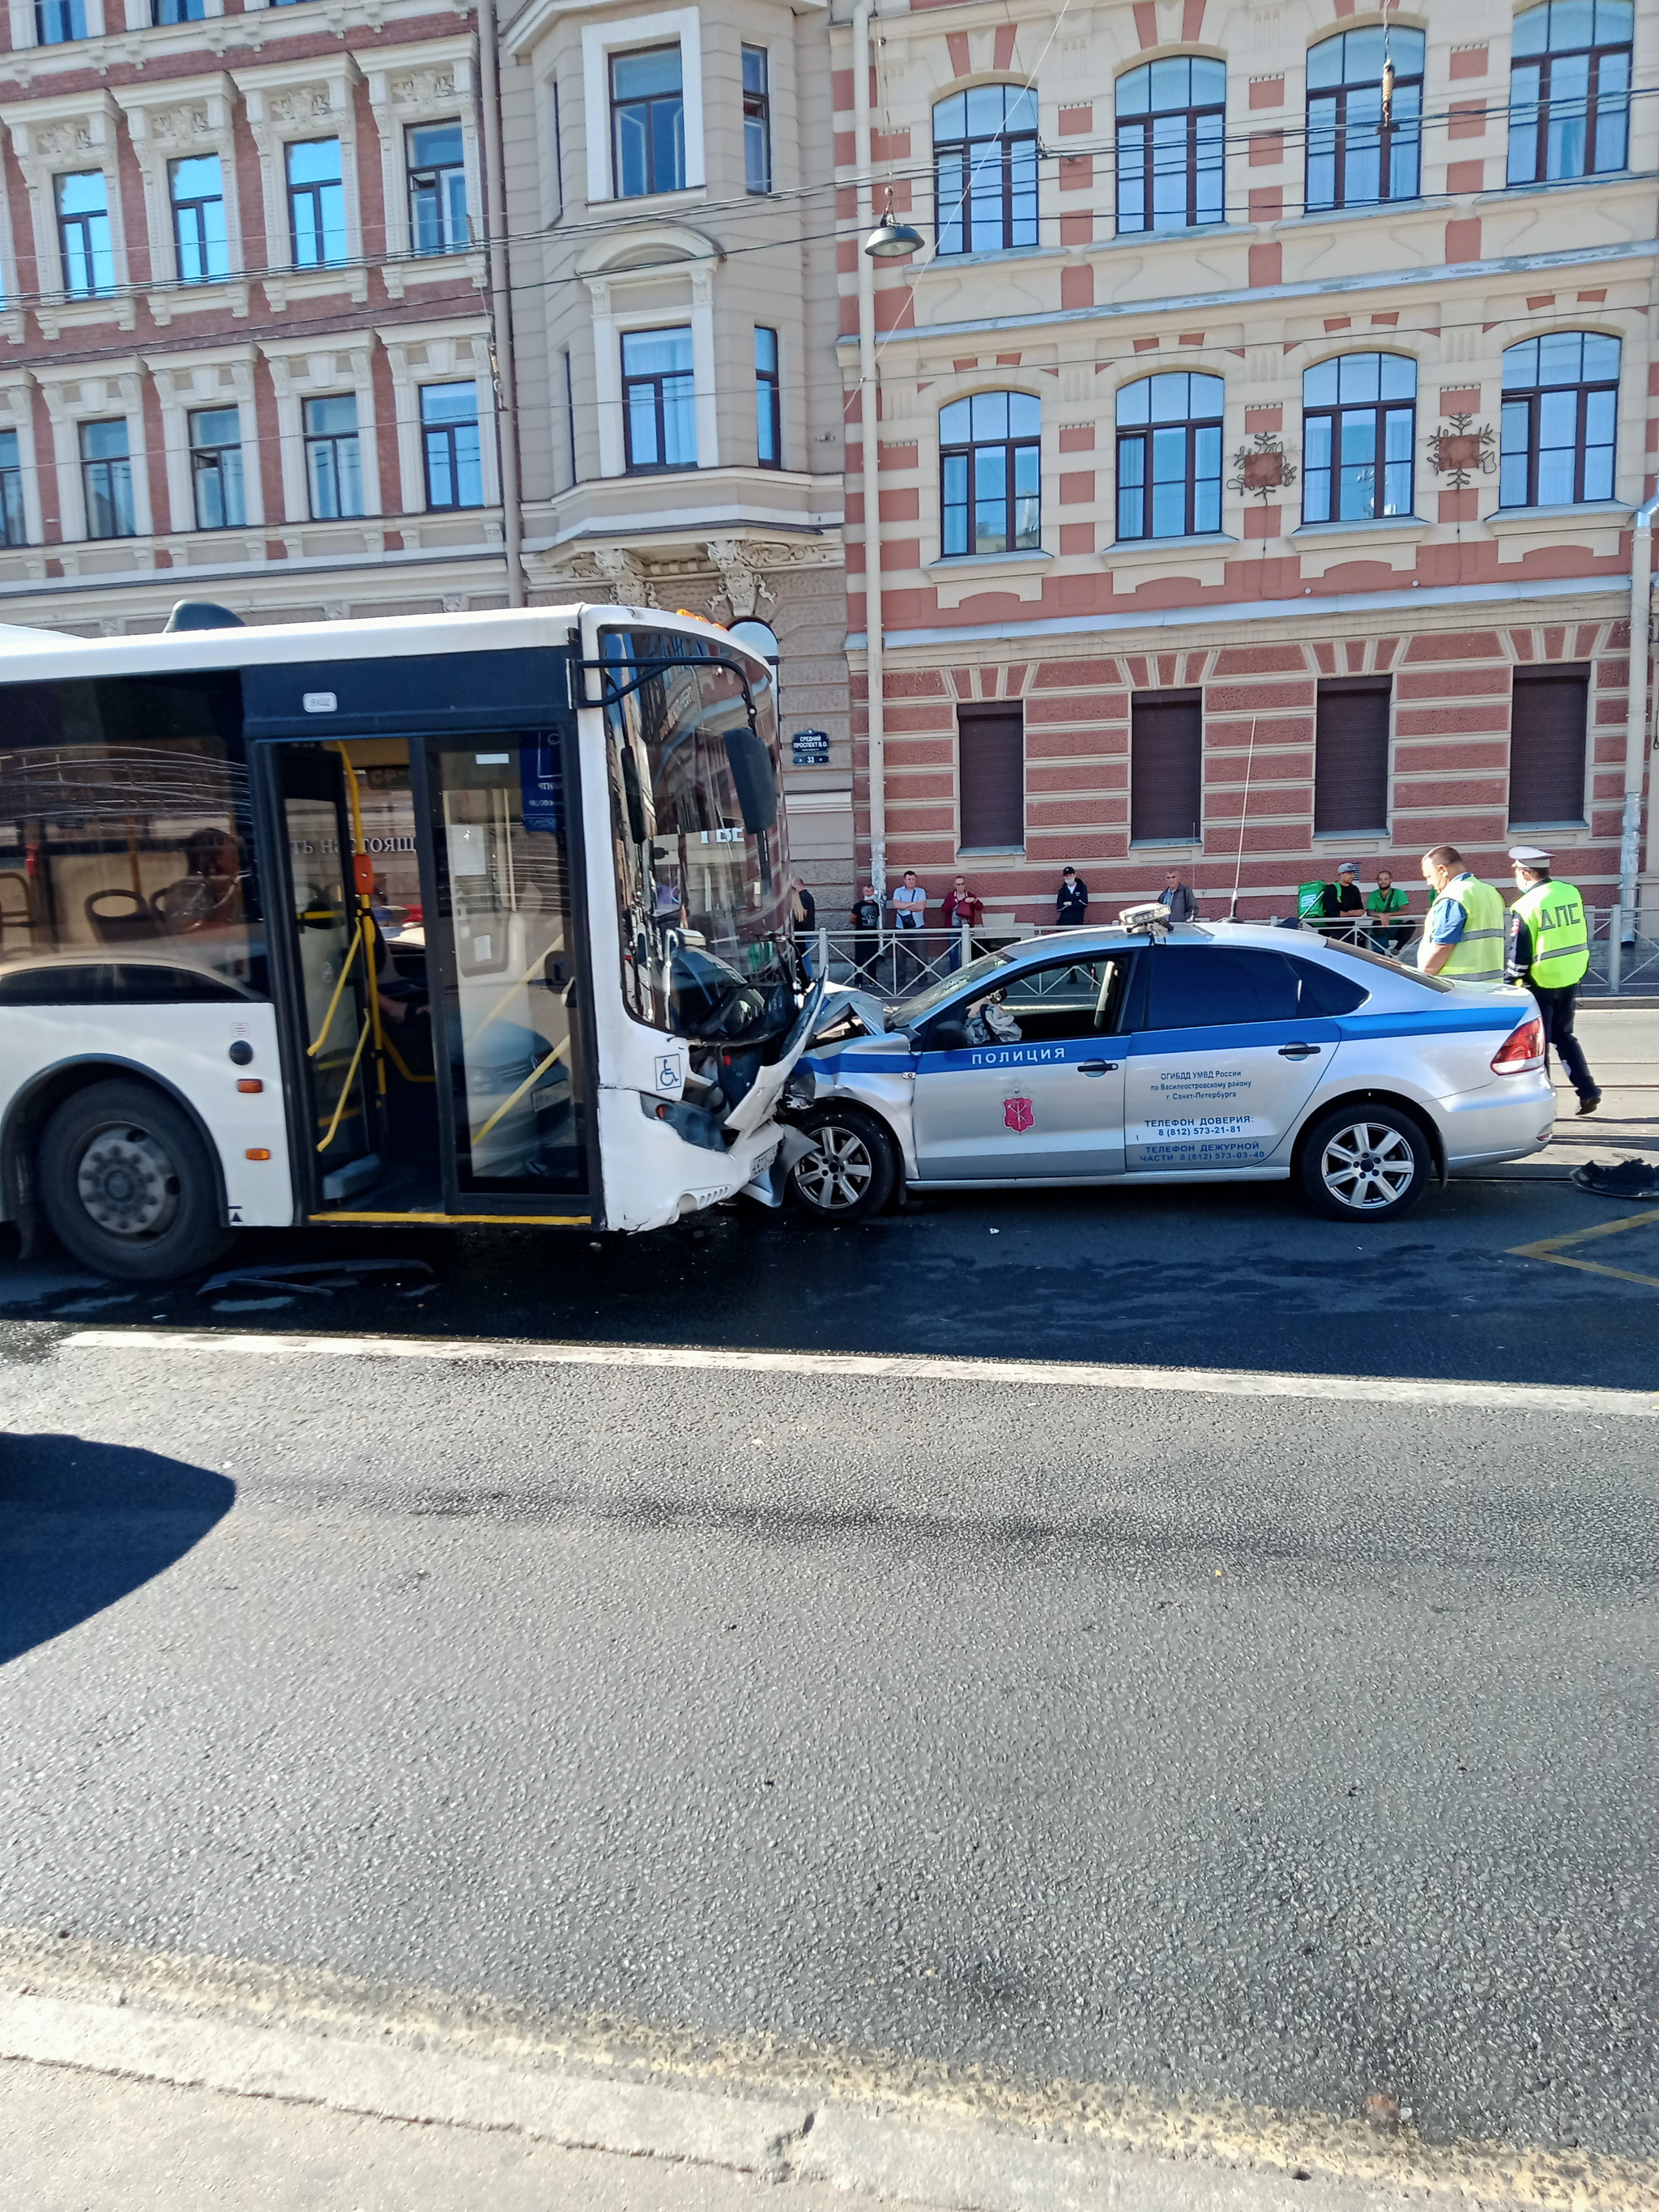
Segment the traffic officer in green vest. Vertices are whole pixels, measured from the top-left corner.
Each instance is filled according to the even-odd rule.
[[[1553,1046],[1577,1094],[1580,1115],[1594,1113],[1602,1100],[1574,1031],[1577,991],[1589,963],[1589,925],[1581,894],[1574,885],[1553,878],[1548,851],[1521,846],[1509,850],[1519,896],[1510,908],[1506,980],[1526,982],[1539,1006],[1547,1046]]]
[[[1453,981],[1486,986],[1501,984],[1504,975],[1504,910],[1500,893],[1469,872],[1456,848],[1442,843],[1424,854],[1420,870],[1434,896],[1419,951],[1419,970]]]

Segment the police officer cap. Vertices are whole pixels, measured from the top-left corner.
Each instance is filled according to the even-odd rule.
[[[1538,864],[1547,864],[1553,857],[1552,854],[1540,848],[1528,847],[1509,848],[1507,857],[1513,862],[1529,866]]]

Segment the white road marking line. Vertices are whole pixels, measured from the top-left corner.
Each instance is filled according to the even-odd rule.
[[[1470,1407],[1533,1413],[1652,1418],[1659,1414],[1659,1394],[1613,1389],[1085,1363],[977,1359],[926,1355],[834,1353],[646,1345],[612,1346],[525,1341],[265,1332],[90,1328],[76,1331],[62,1340],[63,1350],[150,1351],[224,1356],[362,1358],[719,1371],[1197,1394],[1221,1396]]]

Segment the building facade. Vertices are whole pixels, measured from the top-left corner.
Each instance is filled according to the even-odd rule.
[[[860,846],[872,841],[868,553],[877,531],[884,679],[875,745],[888,875],[913,866],[936,896],[966,872],[995,923],[1051,921],[1060,868],[1075,863],[1105,909],[1152,895],[1176,866],[1212,915],[1292,912],[1297,886],[1351,858],[1414,886],[1424,848],[1449,840],[1491,876],[1515,837],[1553,847],[1597,906],[1618,898],[1626,781],[1651,778],[1647,717],[1626,742],[1632,512],[1654,489],[1655,181],[1659,145],[1659,16],[1614,0],[1378,12],[1349,0],[1152,0],[1010,10],[975,0],[885,7],[870,37],[868,153],[877,197],[922,233],[923,250],[875,270],[876,454],[848,431],[848,558]],[[858,23],[836,30],[842,359],[851,424],[860,389]]]
[[[500,605],[506,597],[482,225],[476,19],[430,0],[240,7],[236,0],[11,0],[0,73],[0,272],[6,305],[0,315],[0,620],[109,635],[159,628],[179,597],[212,597],[253,622]]]
[[[601,596],[702,614],[731,626],[778,663],[795,860],[833,908],[850,898],[853,847],[842,526],[842,385],[838,372],[828,23],[818,0],[726,0],[718,9],[529,0],[504,22],[501,78],[528,589],[536,601]]]

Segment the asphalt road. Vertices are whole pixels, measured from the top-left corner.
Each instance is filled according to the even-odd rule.
[[[0,1272],[0,1922],[123,1945],[324,1968],[714,2033],[754,2033],[1349,2115],[1373,2089],[1401,2098],[1425,2131],[1659,2156],[1659,1760],[1655,1428],[1630,1416],[828,1376],[74,1346],[87,1322],[939,1352],[1655,1387],[1656,1283],[1584,1273],[1510,1250],[1640,1212],[1586,1199],[1540,1176],[1457,1182],[1395,1229],[1345,1233],[1270,1188],[950,1200],[839,1234],[745,1212],[602,1251],[548,1238],[320,1241],[325,1255],[425,1256],[429,1279],[349,1277],[327,1297],[240,1287],[131,1294],[44,1260]],[[1578,1251],[1659,1279],[1659,1207]],[[1628,1150],[1653,1133],[1648,1092],[1617,1100]]]

